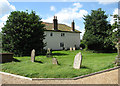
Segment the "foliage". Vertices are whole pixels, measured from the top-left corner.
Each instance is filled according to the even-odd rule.
[[[0,53],[2,53],[2,33],[0,31]]]
[[[58,61],[59,65],[52,64],[52,58],[46,58],[45,54],[43,57],[42,55],[38,56],[35,57],[36,62],[31,62],[30,59],[30,57],[14,57],[14,58],[19,61],[15,61],[7,63],[2,64],[2,71],[20,75],[33,78],[71,78],[75,77],[92,73],[107,69],[115,67],[114,66],[113,61],[114,63],[114,57],[118,54],[116,53],[92,53],[89,51],[79,50],[75,50],[77,51],[53,51],[53,57],[57,57],[56,58]],[[82,60],[82,64],[81,69],[73,69],[73,64],[75,55],[79,52],[81,52],[83,57]]]
[[[3,50],[7,51],[12,52],[16,55],[21,56],[26,55],[30,55],[32,49],[35,49],[36,50],[36,54],[40,54],[42,52],[43,48],[46,45],[43,42],[44,36],[45,38],[44,31],[44,26],[46,25],[42,24],[41,18],[33,11],[31,13],[20,11],[14,11],[13,13],[12,11],[8,18],[8,20],[7,20],[5,25],[2,29],[2,35]]]
[[[83,37],[83,41],[84,39],[86,46],[87,44],[87,49],[99,51],[99,50],[104,52],[108,51],[108,52],[112,50],[113,48],[113,44],[111,40],[111,37],[110,36],[112,35],[112,31],[110,23],[109,25],[107,20],[108,16],[104,13],[106,12],[101,10],[103,9],[99,8],[98,10],[92,10],[91,14],[89,14],[86,16],[84,16],[85,23],[84,21],[85,27],[85,33]]]
[[[81,48],[82,46],[82,49],[85,49],[85,45],[84,40],[81,40],[80,45]]]
[[[115,14],[116,15],[112,15],[114,19],[115,22],[114,22],[112,26],[113,34],[112,33],[113,42],[116,42],[118,40],[116,38],[120,37],[120,16]]]

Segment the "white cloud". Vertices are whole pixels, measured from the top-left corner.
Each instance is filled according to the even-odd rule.
[[[1,20],[0,26],[0,30],[1,32],[1,28],[5,25],[3,25],[3,22],[4,24],[7,19],[11,11],[15,11],[16,10],[15,6],[11,5],[7,0],[0,0],[0,22]]]
[[[17,2],[95,2],[99,1],[106,2],[117,1],[119,0],[10,0],[8,1]]]
[[[15,10],[15,6],[11,5],[7,0],[0,0],[0,15],[3,15],[7,13],[8,14],[10,12]]]
[[[3,21],[1,24],[0,22],[0,33],[2,30],[1,28],[4,27]]]
[[[79,3],[75,3],[72,5],[76,7],[74,8],[81,8],[83,6]]]
[[[113,14],[117,14],[120,15],[120,9],[116,8],[116,10],[115,8]]]
[[[52,11],[56,11],[56,8],[53,6],[51,6],[50,9]]]
[[[118,2],[120,0],[95,0],[100,4],[105,4],[103,5],[110,4],[111,4],[115,2]]]
[[[120,9],[116,8],[115,8],[112,15],[115,15],[116,14],[120,16]],[[113,16],[109,18],[111,19],[110,23],[111,25],[115,22]]]
[[[82,9],[83,10],[78,10],[83,6],[79,3],[74,3],[73,6],[75,7],[69,8],[64,8],[60,10],[60,11],[55,14],[55,16],[57,16],[59,23],[63,23],[67,24],[71,21],[75,19],[79,19],[78,20],[84,16],[82,15],[86,15],[89,13],[87,11]],[[43,19],[44,22],[51,22],[52,24],[53,20],[53,16],[49,17],[47,19]]]
[[[9,18],[7,17],[11,14],[7,14],[5,15],[1,18],[0,19],[1,21],[5,21]]]
[[[0,17],[1,24],[0,22],[0,33],[2,29],[1,28],[4,27],[5,21],[9,18],[7,17],[11,14],[8,14],[4,15],[1,19]],[[3,25],[3,23],[4,23],[4,24]]]

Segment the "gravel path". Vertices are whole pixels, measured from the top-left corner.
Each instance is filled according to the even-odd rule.
[[[76,80],[38,80],[40,81],[35,80],[33,81],[19,78],[15,77],[2,74],[1,73],[2,80],[2,84],[118,84],[118,69],[114,70],[107,72],[103,72],[105,73],[98,74],[91,76]]]

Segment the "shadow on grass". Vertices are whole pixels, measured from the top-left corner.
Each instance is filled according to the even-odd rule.
[[[90,69],[90,68],[82,65],[81,68],[84,69]]]
[[[13,57],[13,61],[16,62],[20,62],[20,60],[18,60],[14,58]]]
[[[58,53],[52,53],[52,55],[58,55],[56,56],[64,55],[68,55],[70,54]]]
[[[0,64],[1,64],[13,62],[20,62],[20,61],[14,58],[10,61],[11,60],[7,61],[2,61],[1,59]]]
[[[44,63],[41,61],[34,61],[38,63]]]

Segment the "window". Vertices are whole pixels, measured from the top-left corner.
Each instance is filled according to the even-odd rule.
[[[61,36],[65,36],[65,33],[61,33]]]
[[[60,43],[60,47],[64,47],[64,43]]]
[[[50,36],[53,36],[53,33],[50,33]]]
[[[76,48],[76,45],[73,46]]]

